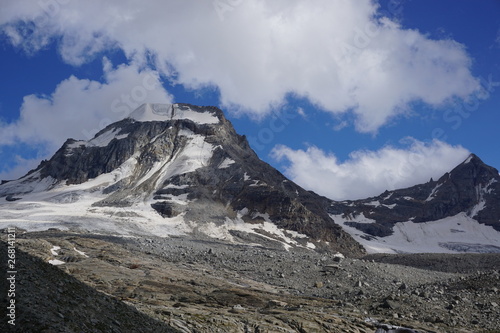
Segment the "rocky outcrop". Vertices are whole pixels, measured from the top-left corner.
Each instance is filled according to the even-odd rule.
[[[180,130],[188,130],[204,136],[214,135],[215,127],[209,124],[197,123],[190,119],[166,119],[162,121],[138,121],[130,117],[111,124],[96,134],[92,140],[86,141],[79,141],[72,139],[68,139],[49,161],[43,161],[35,171],[40,170],[42,178],[51,177],[60,181],[64,181],[68,184],[79,184],[97,177],[102,174],[112,172],[135,154],[139,155],[136,159],[141,166],[140,171],[136,176],[143,176],[143,173],[150,169],[154,163],[166,158],[171,158],[185,141],[185,137],[178,135]],[[212,107],[201,108],[193,105],[177,104],[176,106],[179,110],[188,109],[212,114],[227,126],[231,126],[219,109]]]

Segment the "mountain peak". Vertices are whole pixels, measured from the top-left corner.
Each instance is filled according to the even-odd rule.
[[[159,104],[145,103],[140,106],[132,112],[128,117],[137,121],[159,121],[170,120],[172,116],[172,112],[173,104]]]
[[[464,162],[461,163],[463,164],[467,164],[472,162],[473,164],[482,163],[483,163],[481,159],[476,155],[473,153],[471,153]]]
[[[215,107],[184,104],[143,104],[125,119],[109,125],[88,141],[69,140],[47,161],[43,163],[32,173],[20,179],[0,186],[0,210],[26,208],[26,215],[34,218],[24,223],[35,229],[41,224],[67,228],[99,230],[119,234],[144,235],[174,235],[187,233],[245,243],[280,244],[285,248],[292,246],[333,250],[357,256],[365,252],[326,212],[329,200],[307,191],[287,179],[278,171],[259,159],[244,136],[238,135],[221,110]],[[0,216],[0,223],[10,223],[17,215]],[[22,205],[32,201],[38,202],[35,206]],[[42,221],[36,216],[45,214]]]
[[[498,178],[499,173],[497,169],[486,164],[475,154],[471,153],[462,163],[457,166],[450,172],[450,176],[454,178],[481,178],[487,182],[492,178]]]
[[[162,121],[187,119],[200,124],[215,124],[220,122],[220,120],[216,113],[212,112],[206,108],[203,109],[186,104],[168,104],[146,103],[140,106],[130,114],[128,118],[141,122]]]

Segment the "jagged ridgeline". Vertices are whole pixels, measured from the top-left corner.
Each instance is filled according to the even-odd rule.
[[[296,246],[319,250],[339,251],[352,257],[368,252],[500,252],[500,177],[497,170],[485,164],[473,154],[457,167],[437,180],[404,189],[386,191],[379,196],[361,200],[336,202],[306,190],[284,177],[280,172],[261,160],[250,147],[245,137],[238,134],[219,108],[182,104],[144,104],[124,119],[108,126],[87,141],[68,139],[50,160],[43,162],[23,178],[0,184],[0,225],[15,225],[32,231],[52,227],[86,230],[128,235],[157,235],[164,236],[184,234],[222,239],[233,242],[281,245],[286,248]]]
[[[338,202],[334,202],[329,208],[332,217],[346,228],[361,243],[372,252],[500,252],[500,178],[498,170],[483,163],[478,156],[471,154],[465,161],[435,181],[434,180],[408,188],[385,192],[378,196],[362,200]]]
[[[333,250],[356,256],[364,252],[363,248],[328,215],[327,210],[330,200],[305,190],[286,178],[278,171],[258,158],[244,136],[238,135],[221,110],[215,107],[202,107],[185,104],[144,104],[127,118],[109,125],[88,141],[68,139],[50,160],[42,162],[39,167],[20,179],[0,185],[0,193],[5,209],[15,206],[19,209],[29,211],[30,217],[17,222],[28,229],[52,226],[133,234],[172,234],[191,233],[241,242],[282,242],[284,247],[295,246]],[[7,213],[2,222],[12,221],[16,217]],[[42,210],[43,219],[37,217]]]

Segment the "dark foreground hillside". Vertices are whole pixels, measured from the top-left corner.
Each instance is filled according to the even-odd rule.
[[[179,332],[168,325],[150,317],[139,311],[135,307],[124,303],[116,298],[98,291],[58,268],[49,264],[40,258],[17,249],[16,254],[16,271],[15,292],[15,317],[1,316],[0,332],[21,332],[25,333],[34,332],[50,333],[56,332]],[[7,306],[7,292],[10,287],[6,278],[1,278],[0,283],[0,289],[2,293],[2,315]],[[7,244],[0,241],[0,256],[2,263],[2,272],[6,272]],[[12,318],[15,325],[7,323]]]

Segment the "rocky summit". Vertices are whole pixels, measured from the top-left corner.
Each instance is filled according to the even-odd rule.
[[[355,333],[500,332],[500,276],[500,173],[473,155],[439,179],[405,189],[386,191],[379,196],[360,200],[334,201],[304,189],[258,158],[245,137],[238,134],[219,108],[179,104],[144,104],[124,119],[109,125],[87,141],[68,139],[52,157],[20,179],[0,183],[0,223],[1,233],[0,253],[4,259],[15,252],[15,279],[18,331],[25,332],[351,332]],[[3,279],[0,287],[6,295],[13,282]],[[6,320],[0,322],[2,332],[14,329]]]

